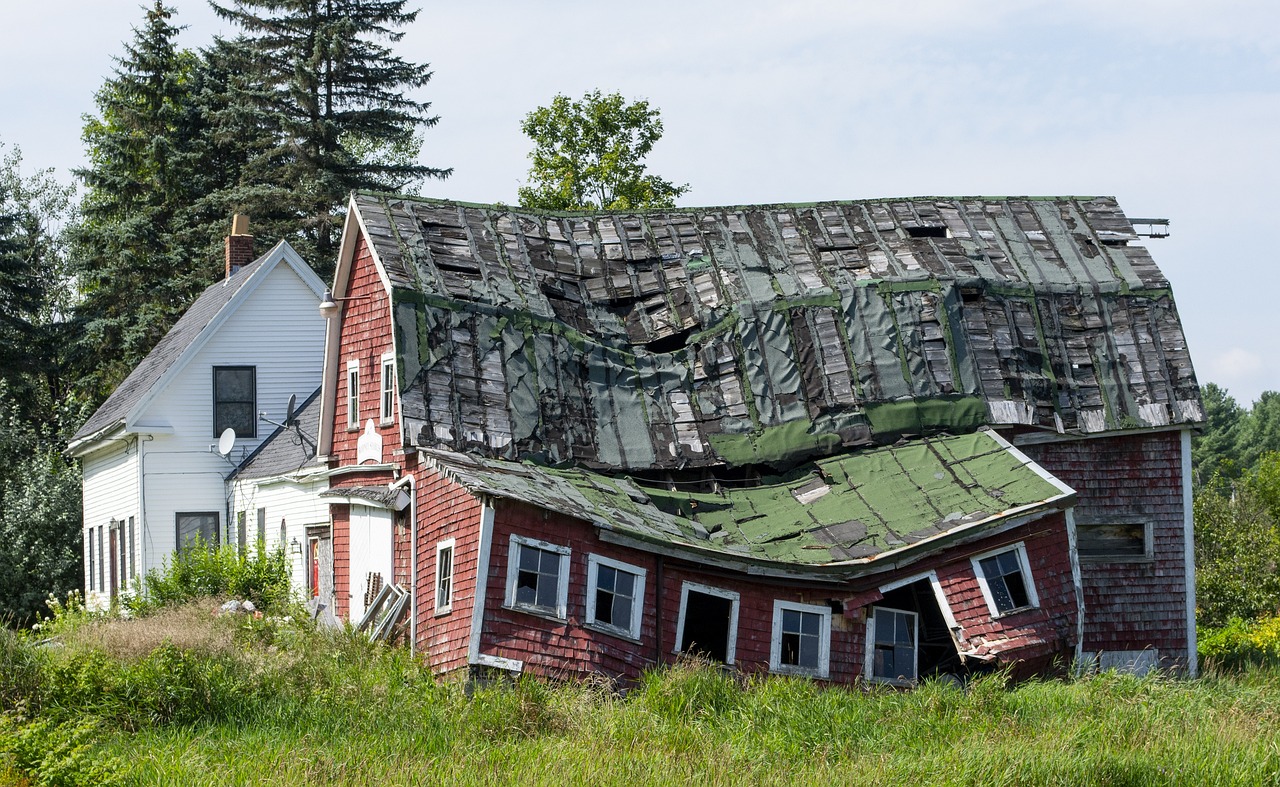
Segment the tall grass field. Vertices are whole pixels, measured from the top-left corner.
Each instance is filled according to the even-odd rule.
[[[0,631],[0,784],[106,785],[365,784],[639,784],[1220,785],[1280,783],[1280,668],[1253,667],[1194,680],[1107,674],[1010,686],[998,675],[962,686],[929,682],[911,691],[827,687],[804,679],[742,678],[706,665],[688,664],[653,672],[625,692],[607,684],[557,684],[526,679],[471,686],[457,679],[436,679],[403,649],[370,644],[354,634],[319,630],[285,618],[214,615],[214,602],[194,600],[130,620],[67,614],[36,632]]]

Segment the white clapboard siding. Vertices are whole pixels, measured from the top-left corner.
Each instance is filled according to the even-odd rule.
[[[214,366],[252,366],[256,367],[257,409],[275,421],[282,421],[290,394],[303,401],[319,386],[324,340],[324,321],[318,312],[316,295],[287,265],[281,264],[240,304],[212,338],[189,359],[180,372],[138,417],[140,423],[171,425],[173,433],[145,446],[145,500],[149,521],[153,526],[151,540],[160,555],[168,555],[176,546],[176,514],[180,512],[218,512],[224,541],[234,532],[233,516],[229,522],[225,480],[237,462],[257,447],[276,427],[260,421],[255,436],[238,436],[229,461],[215,451],[218,436],[214,434],[212,381]]]
[[[97,552],[96,535],[99,526],[105,534],[112,519],[128,522],[129,517],[135,517],[135,528],[139,519],[138,490],[138,458],[136,436],[122,436],[120,440],[108,442],[102,449],[82,457],[83,508],[84,544],[88,545],[90,527],[95,530],[94,547]],[[95,607],[105,605],[109,595],[105,593],[88,593],[89,557],[86,549],[82,556],[86,581],[84,589],[86,602]]]
[[[329,524],[329,505],[317,495],[329,486],[326,478],[321,476],[302,481],[296,481],[278,478],[234,481],[234,511],[245,511],[252,539],[256,537],[258,510],[265,509],[267,549],[275,549],[281,546],[281,526],[283,521],[284,529],[283,547],[291,569],[291,588],[301,597],[306,590],[306,563],[307,527]]]

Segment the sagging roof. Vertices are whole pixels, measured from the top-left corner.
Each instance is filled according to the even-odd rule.
[[[402,400],[408,442],[510,459],[532,456],[612,470],[766,464],[779,467],[853,446],[889,442],[901,435],[969,431],[983,424],[1017,424],[1082,433],[1202,421],[1198,389],[1170,288],[1112,197],[926,198],[605,214],[559,214],[403,197],[356,195],[352,204],[392,285]]]
[[[808,572],[849,576],[878,569],[876,562],[983,532],[1014,517],[1031,517],[1072,505],[1075,493],[987,429],[969,434],[916,439],[894,446],[858,450],[819,460],[756,486],[721,489],[718,493],[686,491],[579,469],[559,469],[436,450],[423,450],[427,464],[473,493],[523,502],[592,523],[607,536],[628,538],[642,547],[680,551],[694,559],[731,564],[747,562],[768,573],[789,574]]]
[[[250,454],[244,459],[233,475],[237,479],[250,480],[279,477],[294,474],[310,466],[318,469],[328,467],[325,462],[317,461],[316,446],[320,413],[320,389],[316,389],[296,410],[294,424],[289,427],[278,427]]]
[[[231,275],[210,285],[193,303],[169,331],[111,394],[76,433],[69,444],[72,453],[85,450],[100,435],[108,433],[125,424],[134,411],[153,391],[171,369],[208,333],[208,329],[235,300],[237,295],[264,276],[280,262],[284,261],[295,269],[307,284],[320,293],[325,287],[286,241],[281,241],[269,251]]]

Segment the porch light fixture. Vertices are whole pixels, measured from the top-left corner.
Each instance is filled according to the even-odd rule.
[[[327,320],[337,315],[340,308],[340,303],[348,301],[363,300],[369,296],[362,296],[342,298],[335,298],[332,294],[331,290],[326,289],[323,297],[319,304],[319,310],[322,316]]]

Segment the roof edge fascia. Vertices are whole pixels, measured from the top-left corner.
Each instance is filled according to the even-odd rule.
[[[185,368],[211,338],[240,307],[287,255],[286,250],[293,251],[286,241],[280,241],[263,256],[261,264],[209,321],[195,338],[125,415],[125,423],[132,423]]]

